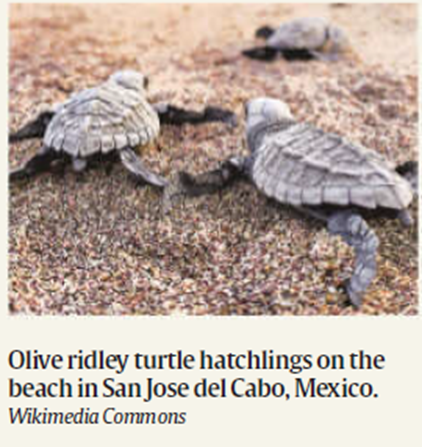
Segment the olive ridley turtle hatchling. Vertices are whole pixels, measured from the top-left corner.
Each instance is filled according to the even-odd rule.
[[[152,105],[146,100],[147,77],[135,71],[126,70],[113,73],[107,81],[95,87],[77,92],[66,101],[46,111],[14,133],[9,135],[9,143],[31,138],[43,138],[43,144],[37,153],[22,166],[9,172],[9,177],[11,181],[47,170],[53,162],[59,159],[72,161],[73,169],[78,172],[85,169],[89,161],[97,157],[118,156],[127,170],[140,182],[162,188],[168,183],[163,177],[147,170],[134,150],[135,148],[147,146],[159,136],[160,124],[180,125],[186,123],[196,124],[213,121],[224,121],[235,126],[235,116],[231,112],[214,107],[207,107],[201,112],[190,111],[161,103]]]
[[[366,290],[376,275],[376,258],[378,239],[374,231],[370,229],[361,214],[367,209],[402,219],[403,223],[408,225],[413,222],[407,209],[414,195],[410,182],[417,177],[417,162],[408,162],[395,169],[381,154],[356,144],[352,144],[340,136],[332,133],[327,133],[309,124],[296,122],[291,115],[288,105],[278,100],[269,98],[257,98],[246,103],[246,119],[247,141],[251,156],[245,157],[234,157],[223,162],[219,168],[196,176],[181,172],[173,183],[167,187],[164,196],[168,206],[177,195],[199,195],[217,191],[238,179],[249,179],[263,194],[283,204],[288,204],[313,217],[325,221],[331,234],[338,235],[356,251],[355,268],[351,279],[344,284],[351,303],[358,307]]]
[[[259,28],[256,32],[256,37],[267,39],[264,46],[249,49],[242,52],[245,56],[255,59],[269,61],[276,59],[279,55],[283,56],[286,60],[294,60],[298,59],[303,60],[315,59],[326,60],[337,60],[340,55],[351,51],[351,46],[344,32],[339,28],[331,24],[324,18],[312,17],[306,17],[292,20],[283,24],[276,29],[266,26]]]

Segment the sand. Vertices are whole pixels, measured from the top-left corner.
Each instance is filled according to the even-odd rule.
[[[48,105],[65,99],[69,93],[102,81],[115,70],[126,68],[141,70],[150,77],[150,99],[198,109],[208,104],[230,108],[238,114],[240,124],[235,130],[220,124],[163,128],[157,148],[142,153],[146,165],[169,178],[181,168],[195,173],[215,167],[229,155],[247,154],[244,139],[243,102],[263,94],[287,101],[296,117],[381,152],[395,164],[417,158],[417,13],[415,5],[349,5],[340,7],[325,5],[19,5],[10,5],[10,128],[15,129]],[[248,184],[239,184],[216,195],[186,200],[176,206],[168,216],[162,216],[159,191],[136,185],[119,164],[109,173],[104,165],[77,176],[70,170],[48,173],[10,187],[9,266],[9,301],[11,314],[62,315],[302,315],[417,314],[417,207],[411,206],[416,226],[404,229],[398,221],[383,218],[369,220],[380,239],[378,276],[368,291],[360,310],[347,306],[340,285],[353,272],[353,253],[340,239],[330,237],[323,225],[269,201]],[[241,50],[257,44],[253,37],[256,27],[302,16],[325,16],[343,28],[350,37],[356,56],[335,63],[278,61],[266,64],[240,57]],[[30,141],[9,147],[10,165],[16,166],[38,150],[40,142]]]

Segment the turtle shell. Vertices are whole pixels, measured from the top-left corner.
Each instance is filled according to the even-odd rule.
[[[251,177],[258,189],[268,196],[280,202],[299,206],[303,205],[314,206],[326,204],[342,206],[355,205],[360,207],[372,209],[379,207],[401,210],[407,207],[414,197],[409,182],[397,173],[391,163],[378,153],[362,146],[350,143],[338,135],[325,132],[305,123],[295,123],[285,130],[267,133],[254,153],[251,168]]]
[[[323,47],[327,40],[328,36],[329,23],[325,19],[319,18],[302,18],[300,19],[296,19],[281,25],[267,40],[267,46],[281,50],[300,50],[304,49],[311,50],[317,50]]]
[[[99,153],[106,153],[128,147],[143,146],[154,140],[159,134],[159,119],[157,114],[141,92],[134,91],[122,87],[113,82],[109,81],[94,88],[84,90],[73,95],[67,101],[60,105],[46,131],[44,138],[45,145],[59,152],[65,152],[73,157],[84,158]]]

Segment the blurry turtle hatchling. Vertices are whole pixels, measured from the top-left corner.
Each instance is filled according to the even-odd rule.
[[[37,154],[31,158],[22,166],[9,172],[10,181],[31,176],[37,173],[48,170],[52,163],[58,160],[71,161],[75,171],[79,172],[84,170],[89,162],[97,158],[112,158],[117,156],[129,172],[140,182],[163,188],[168,182],[162,177],[146,169],[134,149],[145,147],[158,138],[161,124],[180,125],[186,123],[196,124],[214,121],[224,121],[235,126],[235,116],[230,112],[216,107],[207,107],[201,112],[190,111],[161,103],[152,105],[146,100],[147,77],[135,71],[127,70],[112,74],[107,81],[98,86],[74,93],[67,101],[39,114],[34,120],[25,125],[19,130],[9,135],[9,142],[13,143],[30,138],[43,138],[43,143]]]
[[[376,275],[376,255],[379,242],[373,230],[369,228],[362,215],[366,213],[398,218],[407,226],[413,222],[407,208],[413,199],[414,191],[411,186],[417,184],[417,162],[410,161],[396,168],[379,153],[348,141],[333,133],[327,133],[309,124],[296,122],[291,115],[288,105],[278,100],[269,98],[258,98],[248,102],[246,106],[246,119],[247,141],[250,152],[249,157],[234,157],[223,162],[219,168],[196,176],[181,172],[165,191],[164,198],[167,209],[178,195],[193,196],[215,192],[242,178],[249,180],[265,195],[281,203],[290,205],[312,217],[326,222],[330,233],[339,236],[356,251],[354,274],[344,285],[352,304],[359,308],[364,293]]]
[[[287,60],[305,60],[316,59],[330,61],[339,59],[341,55],[352,52],[350,44],[344,32],[339,28],[331,24],[325,19],[316,17],[295,19],[285,23],[276,29],[266,26],[259,28],[256,32],[256,37],[265,39],[267,43],[263,46],[242,51],[245,56],[255,59],[266,61],[271,61],[275,59],[280,55]]]

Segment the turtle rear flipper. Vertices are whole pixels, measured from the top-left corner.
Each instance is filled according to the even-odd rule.
[[[328,229],[331,234],[338,235],[350,246],[354,249],[356,254],[354,271],[352,277],[347,281],[345,285],[348,296],[352,304],[356,307],[360,307],[363,295],[375,277],[377,270],[376,257],[379,240],[375,233],[367,224],[361,216],[348,210],[337,212],[328,218]]]
[[[161,124],[177,125],[179,126],[185,124],[191,124],[195,125],[210,122],[224,122],[232,126],[236,126],[237,122],[236,117],[233,112],[225,109],[211,106],[207,107],[201,112],[185,109],[163,103],[158,103],[153,106],[156,112],[158,113]]]
[[[252,59],[264,61],[272,61],[276,60],[280,53],[279,50],[266,46],[262,47],[257,47],[245,50],[242,51],[242,54],[247,57]]]
[[[29,122],[15,132],[9,134],[9,143],[13,143],[21,141],[26,139],[37,138],[42,138],[44,135],[46,130],[54,115],[54,111],[46,111],[41,113],[33,120]]]
[[[377,272],[376,258],[379,241],[375,233],[361,216],[351,210],[346,210],[338,211],[332,214],[320,209],[299,206],[294,208],[312,217],[327,223],[327,228],[330,234],[341,237],[345,243],[352,247],[355,251],[355,265],[352,277],[344,282],[343,286],[347,294],[351,304],[358,308],[360,307],[364,293],[370,285],[375,277]]]
[[[161,189],[167,186],[168,183],[166,179],[146,169],[140,159],[133,150],[128,147],[119,151],[120,158],[122,162],[125,167],[138,181],[157,187]]]
[[[9,172],[9,181],[12,182],[20,179],[27,178],[38,173],[46,171],[50,168],[51,163],[59,157],[56,152],[44,146],[36,155],[27,161],[24,165]]]

